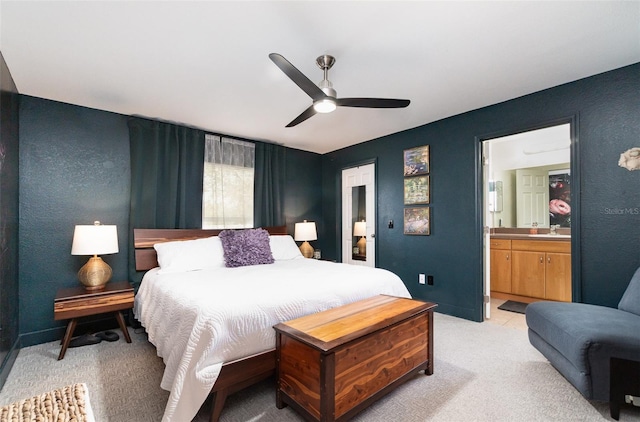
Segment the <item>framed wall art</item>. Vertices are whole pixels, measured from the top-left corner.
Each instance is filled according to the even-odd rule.
[[[431,223],[430,214],[430,207],[417,207],[413,208],[404,208],[404,234],[411,235],[430,235],[430,227]]]
[[[418,176],[406,178],[404,180],[404,205],[419,204],[429,204],[430,200],[430,178],[427,174],[426,176]]]
[[[422,146],[404,150],[404,176],[413,176],[427,174],[429,173],[429,144],[424,146]]]

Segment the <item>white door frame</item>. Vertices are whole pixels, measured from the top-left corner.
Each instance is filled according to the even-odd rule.
[[[376,205],[375,200],[375,163],[348,168],[342,170],[342,190],[341,194],[342,200],[342,262],[357,265],[375,267],[375,263],[376,259],[375,254]],[[352,255],[353,243],[353,211],[352,207],[353,201],[352,194],[353,190],[352,188],[358,186],[365,186],[366,208],[366,261],[354,260]]]
[[[579,186],[579,174],[577,132],[577,125],[576,116],[567,117],[533,127],[528,127],[517,130],[506,131],[502,133],[494,133],[490,135],[476,137],[480,143],[481,165],[480,175],[481,181],[480,185],[483,190],[482,201],[480,205],[483,215],[483,290],[483,307],[484,319],[490,319],[490,294],[491,290],[490,269],[490,222],[489,217],[491,212],[488,198],[489,194],[488,186],[491,176],[491,163],[489,151],[491,141],[521,133],[568,124],[570,133],[570,169],[574,185]],[[571,224],[571,240],[572,246],[571,250],[572,260],[572,300],[578,303],[581,299],[580,283],[574,281],[580,279],[580,248],[576,246],[580,244],[580,232],[579,228],[580,214],[579,205],[572,209],[573,218]],[[573,203],[580,204],[580,189],[571,190],[571,199]],[[491,227],[495,227],[495,221],[491,221]]]
[[[491,291],[490,268],[490,231],[488,219],[489,219],[491,207],[491,201],[489,193],[490,167],[490,143],[485,141],[481,143],[482,176],[483,196],[484,200],[483,207],[483,293],[483,320],[491,319],[491,305],[490,301]]]

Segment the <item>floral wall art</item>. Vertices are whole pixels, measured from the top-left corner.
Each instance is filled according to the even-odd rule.
[[[429,145],[427,145],[404,150],[404,205],[413,205],[409,208],[404,208],[404,234],[411,235],[430,235],[431,223],[430,207],[421,207],[415,205],[423,205],[430,204],[430,177],[428,174],[430,170],[429,157]]]

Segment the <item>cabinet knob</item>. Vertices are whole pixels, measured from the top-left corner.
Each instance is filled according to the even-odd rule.
[[[549,257],[547,257],[547,262],[550,263],[551,263],[551,258]]]
[[[508,253],[506,256],[506,260],[509,260],[510,257]]]
[[[541,255],[540,258],[539,257],[540,260],[541,265],[543,262],[543,258]]]

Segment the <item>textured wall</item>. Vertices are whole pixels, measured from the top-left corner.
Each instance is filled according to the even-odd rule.
[[[287,150],[286,221],[291,233],[295,222],[305,219],[318,221],[319,240],[313,245],[322,249],[323,257],[339,257],[339,175],[342,168],[371,159],[377,159],[378,226],[377,231],[378,265],[398,273],[416,297],[439,302],[440,311],[472,319],[481,319],[482,247],[478,221],[480,199],[477,137],[491,133],[518,130],[576,114],[578,121],[578,136],[582,219],[579,223],[581,286],[583,301],[615,306],[634,269],[640,265],[640,217],[628,211],[640,206],[639,174],[616,167],[619,153],[640,143],[640,65],[634,65],[347,148],[323,156],[296,150]],[[129,155],[126,116],[21,95],[20,108],[20,332],[26,345],[51,340],[59,337],[64,324],[53,321],[53,299],[58,288],[76,285],[76,271],[87,259],[69,255],[74,225],[98,220],[119,225],[120,254],[104,257],[114,269],[114,278],[126,278],[127,232],[129,185]],[[432,236],[403,236],[402,231],[402,149],[431,144],[432,205]],[[435,286],[418,286],[417,273],[434,274]],[[385,227],[389,219],[395,220],[395,229]]]
[[[305,220],[316,222],[319,240],[323,235],[324,226],[322,220],[321,193],[321,155],[294,149],[286,149],[286,177],[284,206],[285,210],[285,219],[288,231],[293,236],[295,223]],[[310,242],[316,249],[320,246],[315,242]]]
[[[88,258],[70,255],[73,231],[75,224],[90,224],[95,220],[118,226],[119,253],[101,257],[113,267],[113,280],[127,279],[128,233],[128,221],[130,186],[129,140],[127,116],[21,95],[20,122],[20,330],[23,346],[60,338],[65,322],[53,321],[53,301],[58,288],[78,285],[76,273]],[[302,218],[319,219],[321,214],[320,199],[321,157],[317,154],[288,149],[285,190],[285,218],[292,234],[294,223]]]
[[[101,256],[113,269],[113,280],[124,280],[127,276],[128,217],[130,176],[128,131],[126,116],[21,95],[20,118],[20,330],[24,345],[57,339],[65,322],[53,320],[53,302],[58,288],[77,286],[77,272],[89,257],[70,255],[75,224],[90,224],[95,220],[118,226],[119,254]],[[35,334],[33,340],[28,334]]]
[[[403,279],[414,296],[439,303],[439,311],[476,320],[482,319],[482,286],[481,187],[479,164],[480,149],[478,139],[489,134],[519,131],[559,119],[575,116],[577,120],[577,158],[571,167],[579,178],[581,220],[576,222],[578,230],[573,233],[580,242],[576,254],[580,259],[576,274],[581,273],[577,281],[583,302],[616,306],[634,271],[640,264],[640,214],[633,212],[640,207],[640,172],[630,172],[617,166],[618,154],[640,143],[640,63],[477,110],[327,154],[323,158],[323,214],[325,226],[337,228],[324,240],[323,253],[336,257],[340,255],[339,176],[341,169],[366,159],[377,159],[378,226],[376,232],[378,266],[394,271]],[[403,197],[403,149],[430,144],[432,236],[404,236],[402,227]],[[417,284],[418,273],[432,274],[436,278],[433,287]],[[389,219],[395,220],[395,229],[386,228]]]
[[[19,151],[18,126],[19,95],[15,84],[2,55],[0,54],[0,209],[0,326],[2,330],[0,334],[0,389],[6,379],[17,354],[18,326],[18,219],[19,214],[18,199],[18,173]]]

